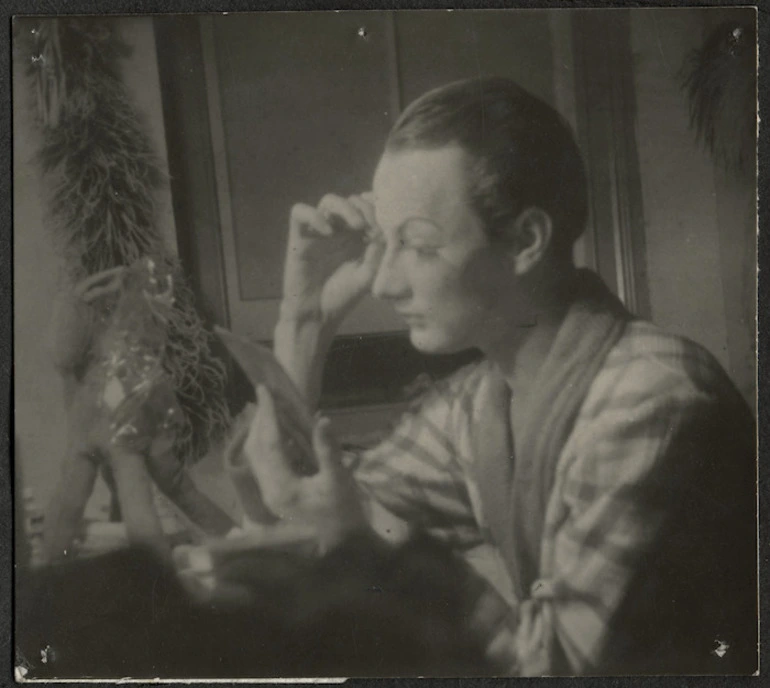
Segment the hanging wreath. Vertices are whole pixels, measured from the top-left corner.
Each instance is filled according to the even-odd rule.
[[[112,267],[133,265],[140,259],[151,258],[162,273],[170,273],[173,284],[173,306],[165,316],[167,341],[162,363],[172,382],[182,413],[182,423],[173,447],[177,458],[186,462],[197,461],[231,424],[225,397],[225,366],[211,353],[212,334],[204,327],[178,259],[168,250],[158,226],[156,194],[167,182],[165,173],[122,80],[121,63],[132,51],[117,32],[114,20],[94,17],[40,19],[26,33],[35,105],[43,140],[38,157],[51,194],[48,208],[52,230],[65,258],[67,271],[73,283]]]
[[[683,68],[683,85],[689,101],[690,121],[699,139],[708,149],[717,162],[728,170],[753,173],[756,148],[756,35],[753,26],[726,21],[710,33],[702,47],[690,54]]]

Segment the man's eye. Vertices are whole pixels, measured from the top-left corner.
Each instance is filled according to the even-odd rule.
[[[438,247],[430,245],[415,244],[407,246],[412,250],[420,257],[425,258],[438,256]]]
[[[440,247],[430,244],[424,244],[417,241],[409,241],[403,238],[398,241],[402,250],[406,250],[413,251],[419,258],[428,258],[437,256],[439,252]]]

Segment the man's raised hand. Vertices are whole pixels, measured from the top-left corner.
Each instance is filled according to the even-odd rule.
[[[297,204],[292,208],[284,280],[284,289],[281,316],[285,318],[318,318],[322,323],[337,326],[371,286],[383,252],[380,232],[376,224],[371,194],[356,195],[345,198],[328,193],[315,208],[306,204]]]

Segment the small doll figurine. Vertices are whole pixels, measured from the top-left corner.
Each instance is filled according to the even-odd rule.
[[[60,480],[46,514],[44,542],[48,562],[67,555],[78,530],[100,466],[105,466],[118,496],[121,514],[131,541],[145,544],[167,554],[167,548],[152,496],[152,482],[200,528],[210,534],[224,534],[233,526],[230,518],[200,493],[173,449],[182,414],[172,384],[162,365],[167,340],[166,321],[174,302],[172,275],[148,256],[127,267],[114,268],[85,279],[72,294],[62,295],[54,310],[52,347],[56,366],[64,378],[67,401],[69,437]]]

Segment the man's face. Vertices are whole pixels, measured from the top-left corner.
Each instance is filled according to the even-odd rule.
[[[514,278],[504,251],[491,245],[470,202],[465,167],[465,154],[460,148],[452,146],[435,150],[418,150],[384,154],[378,166],[373,185],[377,221],[385,236],[386,249],[372,289],[376,297],[390,300],[397,312],[404,317],[414,346],[425,353],[450,353],[474,346],[483,347],[485,340],[492,335],[501,304],[509,301]]]

